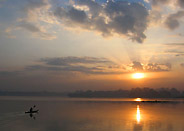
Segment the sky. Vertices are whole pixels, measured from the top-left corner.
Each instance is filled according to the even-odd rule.
[[[0,0],[0,90],[7,91],[59,91],[92,90],[105,90],[130,89],[136,87],[165,88],[176,88],[180,90],[184,90],[184,24],[184,0]],[[134,73],[143,73],[145,78],[139,79],[131,78]]]

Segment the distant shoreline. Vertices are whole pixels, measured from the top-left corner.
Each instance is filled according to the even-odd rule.
[[[122,90],[106,91],[90,91],[92,90],[85,91],[81,91],[83,90],[73,92],[68,94],[69,97],[82,98],[184,98],[184,91],[178,91],[177,89],[173,88],[162,88],[158,89],[146,88],[133,88],[130,90]]]
[[[60,92],[62,93],[54,92],[16,92],[10,91],[12,92],[8,91],[0,91],[0,96],[48,96],[52,97],[53,96],[63,97],[67,97],[67,94],[69,93],[64,93]]]
[[[178,98],[184,98],[184,91],[178,91],[177,89],[173,88],[162,88],[158,89],[146,88],[133,88],[129,90],[121,90],[105,91],[90,91],[92,90],[83,91],[81,90],[70,93],[66,92],[49,92],[45,91],[41,92],[28,92],[10,91],[0,91],[0,96],[35,96],[42,97],[40,96],[57,97],[61,97],[80,98],[151,98],[155,99],[162,98],[173,98],[171,99]]]

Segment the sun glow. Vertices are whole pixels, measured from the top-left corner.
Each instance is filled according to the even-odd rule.
[[[139,105],[137,105],[137,114],[136,115],[137,123],[140,123],[141,117]]]
[[[145,77],[144,73],[136,73],[132,75],[132,78],[136,79],[140,79]]]

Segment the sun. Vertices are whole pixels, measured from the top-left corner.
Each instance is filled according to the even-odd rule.
[[[141,79],[145,77],[144,73],[134,73],[132,76],[132,78],[137,79]]]
[[[141,98],[137,98],[135,99],[134,100],[134,101],[139,102],[143,101],[142,100]]]

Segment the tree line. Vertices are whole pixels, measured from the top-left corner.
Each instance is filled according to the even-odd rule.
[[[95,91],[89,90],[85,91],[79,90],[68,94],[69,97],[75,97],[92,98],[139,98],[137,97],[146,98],[184,98],[184,91],[180,91],[175,88],[161,88],[157,89],[149,88],[142,88],[136,87],[138,88],[133,88],[129,90],[122,90],[122,89],[111,91]]]

